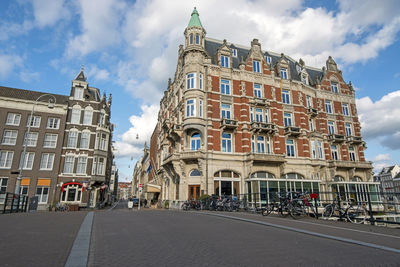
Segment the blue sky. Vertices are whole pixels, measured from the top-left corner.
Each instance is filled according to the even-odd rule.
[[[400,85],[400,69],[397,62],[400,57],[400,2],[393,0],[382,1],[362,0],[341,1],[259,0],[214,1],[208,0],[168,0],[129,1],[125,0],[51,0],[0,1],[0,85],[5,86],[63,94],[69,94],[72,79],[76,76],[83,63],[89,84],[113,95],[112,120],[116,126],[114,137],[117,156],[117,164],[123,181],[130,178],[133,166],[140,155],[145,141],[149,140],[156,121],[160,98],[166,88],[168,77],[174,77],[178,46],[183,43],[183,33],[195,5],[198,9],[202,23],[210,37],[248,46],[253,38],[259,38],[263,49],[279,53],[283,52],[295,59],[303,58],[308,66],[322,67],[330,54],[343,71],[344,80],[352,82],[355,87],[359,114],[368,148],[366,154],[367,160],[373,160],[376,169],[389,164],[400,163]]]

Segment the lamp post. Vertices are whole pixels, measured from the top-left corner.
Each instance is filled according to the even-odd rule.
[[[35,101],[33,105],[28,123],[28,129],[25,137],[24,138],[23,149],[23,153],[22,153],[20,162],[19,171],[17,179],[17,181],[14,193],[18,196],[20,194],[20,190],[22,177],[23,165],[24,167],[26,153],[27,145],[27,139],[29,136],[33,118],[35,106],[36,106],[38,102],[42,97],[49,96],[48,104],[48,108],[52,109],[53,107],[54,109],[54,104],[56,103],[56,99],[54,95],[48,94],[43,94],[38,97]]]

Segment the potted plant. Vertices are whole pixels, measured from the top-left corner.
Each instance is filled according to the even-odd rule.
[[[166,200],[164,203],[164,207],[165,209],[169,209],[169,200]]]

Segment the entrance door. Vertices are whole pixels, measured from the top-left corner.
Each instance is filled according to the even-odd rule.
[[[189,185],[189,199],[198,199],[200,196],[200,185]]]

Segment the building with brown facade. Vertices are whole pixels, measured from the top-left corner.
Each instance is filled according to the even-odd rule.
[[[167,88],[161,101],[157,125],[151,138],[150,159],[162,190],[160,199],[178,202],[204,194],[231,195],[254,193],[259,196],[253,200],[260,204],[266,203],[269,192],[301,190],[314,192],[329,191],[339,191],[349,197],[362,197],[361,192],[377,190],[377,183],[373,182],[371,162],[366,162],[364,157],[365,143],[362,138],[355,100],[355,92],[351,83],[346,83],[334,60],[330,56],[326,62],[326,66],[321,69],[307,66],[301,58],[297,61],[286,55],[264,50],[258,40],[254,38],[249,47],[206,37],[206,32],[200,21],[198,12],[195,8],[185,32],[185,45],[179,45],[177,65],[174,78],[169,80]]]
[[[111,166],[113,158],[111,149],[112,129],[110,118],[111,95],[107,101],[105,95],[101,96],[99,89],[88,86],[83,70],[79,74],[72,82],[71,90],[69,95],[61,95],[4,87],[0,87],[0,130],[1,134],[0,155],[0,182],[1,186],[0,205],[4,202],[5,192],[14,193],[20,164],[23,164],[20,193],[29,197],[38,196],[39,200],[39,208],[43,209],[58,202],[78,205],[84,207],[94,207],[105,200],[111,173]],[[26,151],[24,163],[20,163],[25,145],[26,141]],[[48,105],[49,101],[54,102],[50,109]],[[27,132],[30,121],[30,132],[28,136]],[[33,118],[29,119],[33,109]]]

